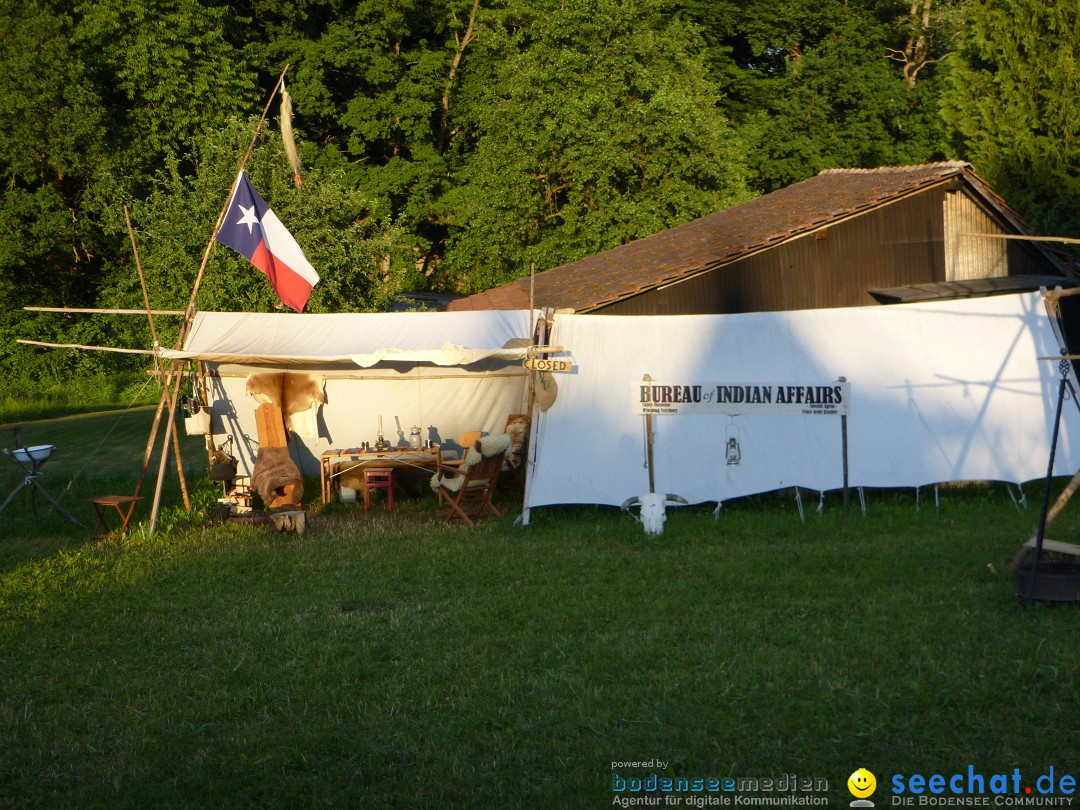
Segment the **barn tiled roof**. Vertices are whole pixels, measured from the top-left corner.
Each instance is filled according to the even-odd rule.
[[[530,299],[528,291],[517,282],[513,282],[477,294],[453,300],[446,305],[447,311],[474,310],[517,310],[530,308]]]
[[[976,176],[967,162],[950,162],[872,169],[829,169],[801,182],[664,231],[534,275],[534,305],[587,311],[671,282],[706,271],[811,232],[958,177],[1010,222],[1017,232],[1030,232],[1017,215]],[[487,309],[528,307],[528,278],[451,302],[448,309]]]

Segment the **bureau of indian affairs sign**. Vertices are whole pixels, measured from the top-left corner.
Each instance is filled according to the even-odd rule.
[[[826,383],[754,382],[660,382],[649,380],[632,382],[632,412],[639,414],[678,415],[699,415],[722,414],[728,415],[759,414],[846,415],[849,411],[850,389],[848,381],[834,381]]]

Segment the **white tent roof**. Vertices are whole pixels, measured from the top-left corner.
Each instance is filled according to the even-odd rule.
[[[353,363],[366,369],[382,361],[401,362],[426,362],[441,366],[464,366],[488,358],[508,359],[525,356],[530,327],[530,312],[523,311],[484,311],[392,313],[300,314],[216,312],[198,312],[182,350],[164,350],[161,355],[168,360],[190,360],[244,364],[315,364]]]

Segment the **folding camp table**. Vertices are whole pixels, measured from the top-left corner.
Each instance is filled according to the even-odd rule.
[[[98,521],[94,535],[94,539],[118,539],[126,533],[134,510],[138,502],[144,499],[139,496],[107,495],[93,498],[85,499],[94,506],[98,517]],[[106,517],[110,512],[109,507],[113,507],[119,515],[122,522],[120,528],[114,531],[109,529]]]

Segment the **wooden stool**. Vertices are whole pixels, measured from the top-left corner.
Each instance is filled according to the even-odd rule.
[[[372,489],[384,488],[387,492],[387,500],[388,512],[393,510],[393,493],[392,484],[393,470],[389,468],[383,469],[365,469],[363,476],[364,502],[366,512],[370,506],[370,494]]]
[[[144,499],[139,496],[107,495],[86,500],[95,507],[98,518],[94,539],[116,539],[122,537],[126,532],[137,503]],[[120,516],[122,523],[121,527],[115,531],[110,531],[106,518],[108,507],[113,507]]]

